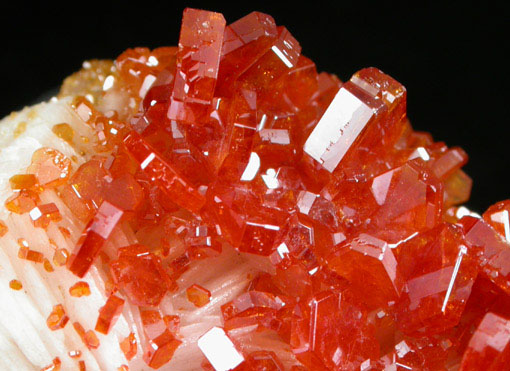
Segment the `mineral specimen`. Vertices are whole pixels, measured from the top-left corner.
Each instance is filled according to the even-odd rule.
[[[64,239],[70,239],[71,232],[58,223],[65,217],[85,226],[72,254],[57,245],[52,257],[56,269],[65,266],[81,279],[101,278],[106,301],[97,314],[96,331],[108,336],[125,310],[136,324],[117,341],[127,363],[142,358],[151,368],[172,367],[172,358],[193,349],[204,370],[239,370],[507,370],[510,358],[510,201],[499,202],[480,216],[460,206],[469,196],[472,181],[460,168],[468,161],[464,150],[433,141],[429,134],[413,131],[406,114],[406,88],[377,68],[364,68],[343,83],[334,75],[317,72],[313,62],[301,54],[301,46],[285,27],[277,26],[272,17],[256,11],[227,26],[221,14],[201,10],[185,9],[178,48],[129,49],[112,64],[93,63],[101,79],[89,70],[85,85],[69,80],[62,91],[84,93],[73,97],[72,113],[86,124],[92,139],[82,140],[77,130],[65,123],[53,126],[52,132],[71,146],[91,146],[93,152],[81,164],[48,147],[36,150],[26,174],[16,174],[9,179],[14,194],[5,202],[8,210],[16,214],[28,213],[34,225],[49,231],[57,227]],[[63,329],[71,316],[61,304],[53,308],[47,323],[52,330]],[[88,349],[100,348],[99,338],[72,318],[73,326]],[[19,257],[39,264],[45,257],[20,238]],[[81,281],[70,288],[72,297],[92,296],[88,285]],[[116,111],[103,109],[112,95],[124,102]],[[235,290],[221,288],[220,275],[228,276],[225,286],[245,279]],[[61,210],[44,195],[51,191],[65,208]],[[202,317],[213,318],[214,325],[195,325]],[[0,221],[0,235],[8,233],[7,225]]]

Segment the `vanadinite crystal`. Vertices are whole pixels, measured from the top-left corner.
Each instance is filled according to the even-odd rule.
[[[86,330],[72,318],[74,328],[89,350],[101,346],[96,332],[111,337],[118,317],[129,312],[136,324],[115,339],[129,364],[141,358],[154,369],[171,363],[174,353],[183,356],[195,349],[197,361],[207,370],[509,370],[510,354],[510,200],[497,203],[480,216],[461,206],[469,197],[472,181],[461,169],[468,159],[463,149],[432,141],[430,134],[414,131],[406,115],[406,88],[377,68],[363,68],[344,83],[334,75],[317,72],[314,62],[302,55],[299,42],[270,16],[256,11],[228,25],[221,14],[203,10],[185,9],[178,47],[128,49],[113,63],[96,61],[80,73],[88,78],[81,84],[67,81],[64,89],[88,96],[73,97],[72,110],[95,135],[82,139],[78,131],[64,122],[53,127],[53,133],[72,147],[86,142],[94,150],[80,163],[51,148],[38,148],[27,171],[9,178],[12,193],[4,205],[18,218],[27,217],[40,232],[58,230],[65,241],[73,241],[74,235],[60,223],[63,216],[72,214],[84,229],[72,252],[56,244],[51,256],[44,256],[19,237],[19,258],[46,265],[48,273],[63,266],[85,281],[68,284],[70,295],[83,302],[92,298],[86,275],[104,278],[104,304],[95,315],[95,330]],[[69,319],[62,304],[54,307],[46,322],[51,330],[62,329]],[[111,100],[115,91],[127,105],[114,112],[94,103]],[[46,201],[47,190],[57,194],[62,202]],[[0,221],[0,235],[8,233],[7,221]],[[191,322],[211,319],[207,327]],[[231,290],[229,285],[242,280],[243,285]],[[225,256],[236,262],[226,269]]]

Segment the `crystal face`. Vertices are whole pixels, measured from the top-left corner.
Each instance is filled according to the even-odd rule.
[[[86,369],[83,353],[114,344],[123,362],[113,369],[126,370],[139,367],[217,371],[286,370],[504,370],[510,360],[510,200],[490,206],[481,216],[461,205],[468,200],[473,180],[462,170],[469,157],[461,148],[434,141],[429,133],[414,131],[406,115],[406,87],[375,67],[363,68],[343,83],[334,75],[318,71],[289,30],[264,13],[253,12],[228,25],[221,13],[185,8],[178,47],[127,49],[114,61],[93,61],[64,84],[62,103],[80,125],[62,122],[51,126],[51,134],[63,142],[59,150],[43,146],[33,153],[28,167],[10,175],[4,206],[10,214],[0,222],[1,245],[14,246],[13,257],[43,278],[67,274],[75,279],[59,291],[66,299],[45,308],[48,329],[58,336],[73,330],[84,345],[68,352],[76,367]],[[24,295],[30,288],[23,276],[9,278],[10,295]],[[93,302],[92,322],[75,319],[74,307]],[[61,360],[57,357],[47,369],[59,369]],[[77,155],[63,155],[71,147]]]

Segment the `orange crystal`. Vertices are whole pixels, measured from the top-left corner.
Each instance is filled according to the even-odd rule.
[[[112,294],[107,300],[105,304],[99,311],[99,316],[96,323],[95,330],[106,335],[107,335],[112,326],[113,326],[122,312],[124,300]]]
[[[202,307],[208,303],[209,303],[211,295],[210,291],[197,284],[193,284],[193,285],[189,287],[186,289],[186,293],[187,299],[197,307]]]
[[[8,210],[14,213],[21,214],[28,212],[34,208],[39,201],[39,197],[37,193],[31,190],[26,190],[24,189],[15,193],[6,200],[5,205]]]
[[[63,304],[59,304],[55,306],[54,306],[52,311],[50,314],[47,319],[47,326],[53,331],[64,328],[68,321],[69,321],[69,317],[67,316],[63,306],[61,305]]]
[[[0,237],[2,237],[8,232],[8,228],[4,221],[0,220]]]
[[[137,353],[137,341],[134,333],[130,333],[125,339],[120,342],[120,347],[124,354],[127,360],[130,361]]]
[[[88,283],[83,281],[79,281],[69,288],[69,292],[71,296],[76,297],[89,296],[91,292]]]
[[[73,325],[74,328],[82,340],[83,343],[90,349],[96,349],[100,346],[100,342],[96,335],[94,331],[90,330],[86,331],[83,327],[79,322],[74,322]]]
[[[17,190],[28,189],[33,188],[37,183],[37,179],[35,175],[31,174],[19,174],[12,176],[9,180],[10,185],[13,190]]]
[[[147,251],[147,249],[139,245],[133,245],[121,249],[118,259],[110,263],[111,271],[113,277],[116,284],[132,304],[143,306],[157,306],[160,302],[170,286],[170,279],[164,270],[162,266],[160,258]]]
[[[44,260],[44,256],[42,253],[30,249],[28,243],[25,239],[18,239],[18,244],[20,247],[18,251],[18,258],[23,259],[37,263],[42,263]]]
[[[9,283],[9,287],[14,290],[18,291],[22,289],[23,287],[22,283],[18,280],[11,280]]]
[[[70,271],[81,278],[85,275],[103,246],[122,216],[123,211],[106,201],[104,201],[99,208],[95,216],[86,227],[81,236],[73,253],[69,259],[67,264]]]
[[[503,318],[492,313],[487,313],[473,335],[469,343],[468,348],[464,354],[460,368],[461,371],[476,370],[501,370],[505,369],[510,361],[510,320]]]
[[[69,159],[60,152],[54,149],[46,148],[41,148],[33,153],[31,165],[28,168],[28,172],[36,176],[40,186],[47,188],[54,188],[66,183],[69,177],[71,170],[71,160]]]
[[[43,265],[45,270],[50,273],[54,271],[54,269],[50,262],[47,258],[44,258]]]
[[[64,248],[57,248],[53,256],[53,263],[57,266],[65,266],[67,262],[69,256],[69,252]]]
[[[57,357],[55,358],[54,358],[51,365],[45,367],[40,371],[59,371],[61,368],[61,360]]]
[[[53,202],[48,204],[40,205],[30,210],[29,214],[31,219],[34,226],[40,228],[47,228],[50,222],[56,222],[61,221],[62,217],[57,207]]]
[[[70,125],[66,123],[60,123],[62,124],[57,124],[52,127],[52,132],[60,138],[71,144],[73,143],[74,133],[74,131]]]

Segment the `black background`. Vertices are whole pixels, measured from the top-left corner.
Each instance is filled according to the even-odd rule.
[[[318,69],[335,73],[343,80],[347,80],[356,70],[369,66],[378,67],[405,85],[408,90],[408,113],[415,129],[430,131],[436,140],[444,141],[449,145],[460,145],[469,153],[470,161],[465,170],[475,179],[470,206],[477,211],[482,211],[492,203],[510,197],[507,174],[510,170],[508,93],[509,85],[507,59],[503,57],[508,50],[508,8],[498,4],[471,5],[467,2],[413,6],[404,6],[392,1],[327,1],[286,2],[275,0],[270,2],[241,0],[229,5],[221,2],[129,1],[98,2],[68,1],[66,6],[45,2],[38,5],[10,1],[0,4],[0,81],[1,85],[0,117],[25,105],[33,103],[49,90],[57,88],[66,76],[79,69],[84,60],[95,58],[114,58],[127,47],[173,45],[177,44],[182,10],[187,6],[222,12],[229,23],[254,10],[272,14],[279,25],[285,25],[302,45],[303,53],[316,62]]]

